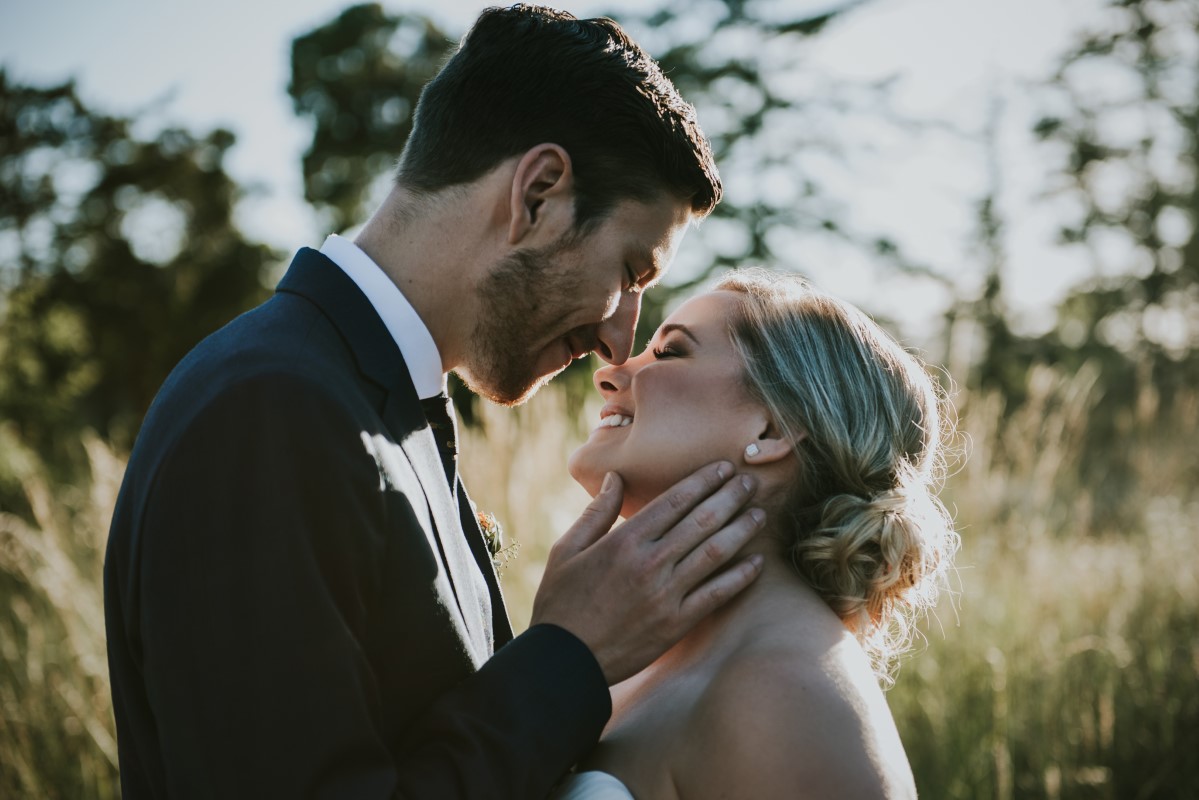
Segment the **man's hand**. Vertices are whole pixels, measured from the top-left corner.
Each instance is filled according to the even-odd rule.
[[[744,509],[757,487],[753,477],[735,476],[731,463],[722,462],[708,466],[682,481],[613,530],[621,508],[623,491],[619,476],[609,472],[599,493],[574,525],[552,548],[533,607],[532,624],[551,623],[570,631],[592,650],[610,686],[636,673],[662,654],[703,618],[747,587],[761,572],[761,556],[754,556],[719,572],[761,527],[766,515],[759,509]]]

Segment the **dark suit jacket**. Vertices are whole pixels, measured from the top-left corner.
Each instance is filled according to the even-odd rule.
[[[538,798],[595,742],[611,710],[604,678],[590,651],[576,637],[554,626],[535,626],[514,640],[488,553],[464,494],[453,496],[401,353],[365,296],[337,266],[313,250],[300,251],[272,299],[206,339],[173,371],[150,409],[132,454],[115,511],[105,569],[106,623],[125,800],[153,797],[368,798]]]

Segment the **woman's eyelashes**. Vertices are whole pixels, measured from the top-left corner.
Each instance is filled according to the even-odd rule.
[[[678,358],[686,355],[682,348],[673,342],[669,342],[661,346],[653,349],[653,355],[656,360],[660,360],[670,358]]]

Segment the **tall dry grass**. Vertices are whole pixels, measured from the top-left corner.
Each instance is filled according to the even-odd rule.
[[[963,532],[956,592],[925,625],[926,639],[905,661],[889,695],[923,798],[1199,798],[1199,582],[1199,446],[1199,392],[1161,408],[1149,388],[1109,449],[1094,447],[1091,411],[1099,396],[1092,373],[1063,376],[1041,369],[1030,376],[1030,404],[1009,415],[995,396],[960,396],[961,426],[971,441],[971,454],[944,492]],[[0,454],[21,477],[31,515],[0,514],[0,797],[105,798],[117,795],[113,731],[104,660],[100,569],[107,523],[123,464],[100,441],[86,443],[95,480],[85,489],[51,486],[37,461],[0,427]],[[588,428],[570,423],[562,394],[547,390],[520,410],[480,409],[484,427],[463,433],[463,471],[479,507],[496,515],[521,548],[501,575],[514,622],[524,628],[548,548],[584,507],[588,497],[565,475],[564,459]],[[1120,480],[1079,480],[1081,454],[1107,451]]]
[[[0,452],[4,453],[6,471],[21,483],[32,520],[0,509],[0,798],[118,798],[115,724],[112,715],[104,635],[102,567],[108,527],[124,463],[94,436],[84,441],[93,477],[88,487],[54,486],[36,457],[24,449],[9,427],[0,427]]]
[[[927,642],[907,661],[890,696],[924,798],[1199,798],[1199,571],[1199,490],[1199,393],[1178,397],[1168,410],[1161,409],[1151,387],[1145,387],[1136,409],[1117,422],[1115,441],[1095,443],[1091,419],[1100,394],[1092,371],[1064,377],[1044,368],[1031,373],[1029,404],[1007,416],[996,396],[963,398],[962,428],[971,442],[970,458],[949,483],[944,496],[955,509],[963,539],[955,604],[945,603],[927,627]],[[1094,461],[1080,469],[1084,452]]]

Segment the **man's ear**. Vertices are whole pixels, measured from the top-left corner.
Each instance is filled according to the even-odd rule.
[[[560,145],[549,143],[534,146],[520,158],[513,174],[509,202],[509,218],[508,243],[513,246],[539,233],[548,242],[555,241],[573,226],[573,174],[570,156]]]

